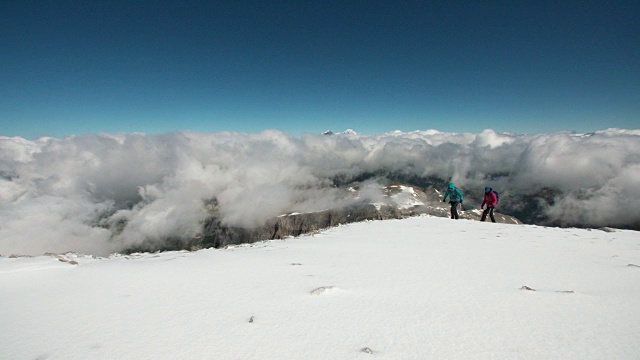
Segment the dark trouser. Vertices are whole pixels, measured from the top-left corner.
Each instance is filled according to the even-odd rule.
[[[481,221],[485,221],[488,214],[490,217],[492,222],[496,222],[494,215],[494,207],[492,206],[490,206],[486,208],[482,214]]]
[[[459,215],[457,211],[457,207],[459,203],[457,202],[450,202],[451,206],[451,219],[459,219]]]

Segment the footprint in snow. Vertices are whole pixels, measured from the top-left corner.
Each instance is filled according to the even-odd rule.
[[[361,351],[368,354],[372,354],[374,353],[373,350],[372,351],[369,347],[365,347],[361,349]]]
[[[528,286],[525,285],[521,287],[520,290],[533,291],[539,291]],[[560,293],[574,293],[574,291],[572,290],[553,290],[553,292]],[[548,292],[548,290],[541,290],[544,291]]]
[[[338,289],[334,286],[322,286],[310,291],[310,295],[317,296],[333,290]]]

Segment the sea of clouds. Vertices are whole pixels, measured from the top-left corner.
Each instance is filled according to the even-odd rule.
[[[545,189],[552,189],[558,194],[553,202],[540,201],[545,216],[562,225],[638,227],[640,219],[640,130],[609,129],[589,134],[564,133],[520,135],[486,130],[480,133],[447,133],[434,130],[390,133],[370,136],[349,131],[331,135],[304,134],[298,137],[272,129],[258,133],[210,133],[178,132],[158,135],[134,134],[91,134],[60,139],[43,138],[32,141],[17,137],[0,137],[0,255],[71,251],[94,254],[109,254],[149,241],[161,242],[171,238],[188,238],[197,235],[209,215],[206,205],[216,200],[222,223],[233,226],[253,226],[282,213],[326,209],[341,203],[340,191],[332,186],[334,178],[352,179],[366,173],[396,172],[453,181],[464,190],[481,192],[486,184],[501,190],[501,194],[534,195]]]

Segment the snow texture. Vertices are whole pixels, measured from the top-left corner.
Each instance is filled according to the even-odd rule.
[[[0,359],[462,359],[636,359],[640,358],[640,233],[626,230],[609,231],[498,224],[423,216],[399,220],[371,221],[333,228],[314,235],[197,252],[140,253],[99,258],[71,253],[36,257],[0,258]]]

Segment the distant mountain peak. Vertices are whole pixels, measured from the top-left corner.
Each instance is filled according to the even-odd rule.
[[[341,135],[359,135],[357,132],[352,129],[347,129],[347,130],[337,133],[332,132],[334,131],[328,130],[325,131],[321,134],[324,135],[332,135],[336,134]]]

